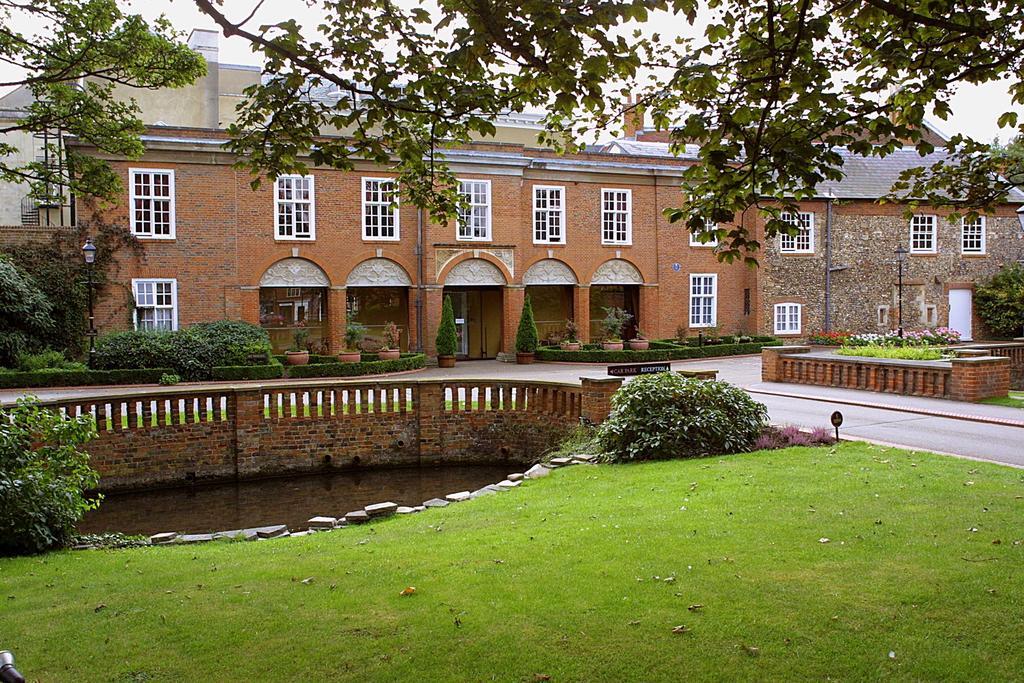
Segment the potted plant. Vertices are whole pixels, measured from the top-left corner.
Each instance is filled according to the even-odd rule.
[[[607,316],[601,321],[600,326],[605,335],[602,345],[603,350],[623,350],[623,342],[621,337],[623,328],[629,323],[633,316],[621,308],[615,307],[608,307],[604,309]]]
[[[344,363],[351,362],[357,363],[361,361],[361,353],[359,348],[359,344],[363,339],[367,330],[365,326],[349,317],[346,322],[346,328],[344,334],[345,350],[338,355],[339,361]]]
[[[443,303],[441,321],[435,340],[435,346],[438,357],[438,365],[442,368],[451,368],[455,366],[456,357],[455,357],[458,344],[457,332],[455,324],[453,309],[450,296],[445,296]]]
[[[383,346],[378,353],[379,360],[396,360],[400,358],[400,337],[398,327],[394,322],[389,321],[385,323],[383,335]]]
[[[581,346],[578,336],[578,327],[573,320],[566,320],[564,335],[561,345],[562,350],[573,351],[579,351]]]
[[[309,332],[305,327],[304,323],[299,322],[293,333],[293,344],[291,349],[286,352],[286,362],[290,365],[306,365],[309,361],[309,351],[307,347]]]
[[[535,323],[530,296],[526,295],[523,306],[515,341],[517,364],[533,364],[535,353],[539,343],[539,334]]]
[[[628,342],[630,350],[645,350],[649,349],[649,341],[639,328],[638,328],[633,339]]]

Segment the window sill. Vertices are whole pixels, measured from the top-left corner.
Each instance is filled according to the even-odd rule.
[[[814,256],[816,252],[812,251],[780,251],[779,253],[783,256]]]
[[[462,243],[489,243],[493,241],[491,238],[456,238],[456,241]]]
[[[133,237],[141,241],[174,241],[177,237],[174,235],[162,236],[146,235],[134,233],[131,233]]]
[[[278,242],[315,242],[315,237],[285,237],[275,236],[274,240]]]
[[[533,245],[537,246],[550,247],[565,247],[567,243],[563,241],[559,242],[554,242],[538,241],[534,240]]]
[[[925,251],[917,252],[911,251],[908,256],[915,257],[935,257],[939,255],[937,251]]]
[[[988,256],[988,254],[984,252],[961,252],[961,256],[964,258],[984,258]]]
[[[633,246],[631,242],[608,242],[602,241],[601,246],[608,247],[629,247]]]
[[[393,243],[402,241],[400,237],[367,237],[365,236],[361,238],[363,242],[388,242]]]

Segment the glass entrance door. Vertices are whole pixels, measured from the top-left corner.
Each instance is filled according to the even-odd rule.
[[[458,341],[457,356],[466,359],[495,358],[501,349],[502,323],[502,291],[498,287],[454,289],[445,287],[444,294],[451,297]]]
[[[466,357],[468,354],[469,330],[469,316],[467,296],[467,292],[463,291],[454,291],[449,294],[451,297],[458,342],[457,347],[457,356]]]

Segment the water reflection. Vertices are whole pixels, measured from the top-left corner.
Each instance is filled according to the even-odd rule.
[[[424,468],[365,470],[206,485],[142,492],[108,494],[99,509],[87,513],[79,525],[80,533],[120,532],[132,534],[152,534],[167,531],[198,533],[284,523],[291,528],[302,528],[309,518],[316,515],[342,516],[346,513],[372,503],[390,501],[403,505],[417,505],[430,498],[461,490],[471,491],[504,478],[515,466],[455,466]]]

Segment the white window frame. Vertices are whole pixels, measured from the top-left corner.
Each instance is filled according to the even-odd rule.
[[[938,323],[938,310],[936,304],[924,304],[922,311],[922,324],[928,327],[935,327]]]
[[[987,222],[985,216],[978,216],[975,220],[975,225],[980,224],[980,249],[968,249],[966,246],[966,230],[968,225],[966,216],[961,218],[961,237],[960,241],[961,245],[961,253],[965,255],[985,255],[987,250]]]
[[[690,283],[689,290],[688,308],[689,312],[689,328],[708,328],[717,326],[717,281],[718,275],[713,273],[692,273],[689,279]],[[703,321],[695,319],[694,308],[695,297],[711,299],[711,310],[710,321]],[[711,294],[702,293],[695,295],[694,285],[697,278],[711,278]]]
[[[890,307],[886,305],[877,306],[877,325],[888,327],[890,324]]]
[[[601,243],[605,245],[611,245],[628,246],[632,245],[632,189],[616,188],[601,188]],[[625,223],[625,238],[621,240],[614,239],[614,235],[608,240],[606,233],[606,224],[609,219],[613,220],[617,215],[624,215]],[[611,209],[606,208],[606,199],[610,193],[623,193],[625,204],[625,210],[615,208]]]
[[[137,239],[172,240],[176,239],[175,190],[175,174],[173,169],[159,168],[129,168],[129,215],[130,231]],[[137,199],[153,201],[152,195],[145,197],[139,197],[136,193],[135,176],[142,173],[167,175],[169,179],[169,233],[165,235],[152,234],[152,218],[149,232],[140,232],[136,214],[135,203]],[[152,217],[152,206],[150,212]]]
[[[492,241],[492,197],[490,180],[471,179],[458,179],[459,185],[459,194],[465,198],[465,194],[469,194],[469,212],[465,212],[460,208],[457,215],[456,236],[457,241],[468,241],[481,242]],[[473,209],[480,207],[485,205],[485,235],[479,236],[473,234],[477,226],[466,224],[466,218],[473,215]],[[473,191],[464,189],[464,184],[482,184],[485,188],[485,198],[486,204],[473,203],[472,199]],[[464,234],[465,227],[468,234]]]
[[[133,323],[136,330],[140,330],[139,322],[138,287],[139,284],[154,284],[154,297],[156,296],[155,285],[170,283],[171,287],[171,304],[169,308],[171,311],[171,331],[178,330],[178,301],[177,280],[173,278],[133,278],[131,281],[132,285],[133,307]],[[166,309],[166,306],[156,306],[154,302],[154,309],[159,308]]]
[[[382,177],[361,177],[362,237],[363,241],[400,241],[400,212],[397,182],[394,178]],[[390,209],[393,220],[393,236],[381,236],[380,232],[383,226],[379,224],[375,226],[368,225],[367,206],[373,206],[381,208],[378,218],[384,215],[384,211]],[[392,200],[386,203],[382,201],[368,202],[367,197],[367,188],[369,183],[378,183],[377,192],[383,194],[379,184],[388,183],[392,185]],[[378,233],[376,236],[368,234],[371,227],[375,227]]]
[[[774,334],[779,335],[797,335],[801,334],[802,328],[802,304],[787,302],[774,304],[773,311],[773,326]],[[796,316],[795,329],[793,326],[793,312],[795,308]],[[782,315],[782,323],[780,326],[780,312]]]
[[[916,214],[910,218],[909,252],[912,254],[933,254],[937,253],[937,216],[929,214]],[[931,245],[927,248],[915,248],[915,233],[919,227],[926,224],[930,224]]]
[[[304,175],[290,174],[278,176],[274,183],[274,232],[275,240],[282,241],[290,241],[311,242],[316,240],[316,226],[315,207],[316,203],[315,182],[315,177],[311,175]],[[282,225],[280,221],[280,205],[285,204],[296,204],[303,200],[286,200],[280,199],[280,180],[306,179],[309,181],[309,236],[297,236],[294,232],[294,213],[293,217],[293,235],[282,235]]]
[[[780,240],[779,247],[780,253],[789,254],[813,254],[815,250],[815,214],[811,212],[784,212],[780,214],[780,219],[792,226],[798,227],[801,231],[796,235],[780,234]],[[800,246],[803,240],[806,235],[806,246]]]
[[[700,233],[689,232],[689,246],[697,248],[718,248],[719,242],[717,235],[707,242],[703,244],[699,239]],[[718,223],[705,223],[705,227],[702,233],[707,232],[713,232],[719,229]]]
[[[544,185],[533,185],[533,215],[533,244],[566,244],[566,192],[564,186]],[[559,227],[559,235],[557,239],[551,239],[550,221],[553,216],[557,216]],[[548,191],[547,199],[548,207],[542,208],[538,206],[539,196],[539,191]],[[550,208],[551,192],[557,192],[559,205],[557,209]],[[544,223],[542,228],[539,219],[544,216]],[[543,237],[539,237],[539,232],[543,232]]]

